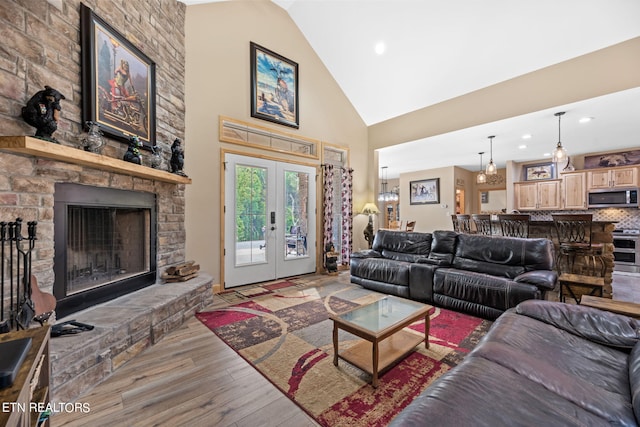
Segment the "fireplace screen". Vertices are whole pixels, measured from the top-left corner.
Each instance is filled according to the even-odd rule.
[[[124,295],[155,283],[157,271],[157,211],[155,194],[146,192],[88,186],[70,183],[56,183],[54,198],[54,243],[55,247],[54,268],[55,279],[53,289],[57,302],[56,313],[60,317]]]
[[[118,280],[150,271],[149,258],[149,241],[150,217],[148,209],[114,208],[99,208],[76,206],[69,206],[67,236],[67,295],[72,295]]]

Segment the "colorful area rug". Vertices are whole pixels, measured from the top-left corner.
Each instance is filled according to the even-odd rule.
[[[209,328],[322,426],[384,426],[433,381],[459,363],[486,332],[492,322],[435,307],[430,316],[431,324],[429,336],[430,348],[419,345],[414,352],[380,377],[379,387],[374,389],[369,383],[372,377],[341,359],[338,367],[333,365],[332,322],[329,318],[329,313],[340,313],[377,300],[385,296],[339,280],[333,280],[326,283],[309,283],[281,282],[263,286],[239,297],[248,299],[227,307],[197,314],[197,318]],[[359,338],[344,331],[339,331],[340,351],[354,344]],[[424,334],[424,319],[411,325],[408,329],[420,334]]]

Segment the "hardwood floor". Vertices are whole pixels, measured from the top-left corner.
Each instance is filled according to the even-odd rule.
[[[52,417],[52,426],[116,425],[121,426],[251,426],[318,426],[311,418],[240,357],[197,319],[192,318],[180,329],[170,334],[157,344],[132,360],[114,373],[111,377],[77,400],[90,406],[90,413],[59,413]],[[640,275],[615,275],[613,287],[615,298],[640,303]],[[217,297],[214,306],[228,303]],[[348,272],[340,274],[340,279],[348,281]]]
[[[138,356],[116,371],[111,377],[77,400],[90,406],[90,413],[59,413],[51,418],[52,426],[222,426],[318,426],[310,417],[239,356],[197,319],[192,318],[180,329],[170,334],[153,347]]]

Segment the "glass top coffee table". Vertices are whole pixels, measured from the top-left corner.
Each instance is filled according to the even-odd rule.
[[[429,312],[433,307],[414,301],[393,296],[387,296],[371,304],[355,308],[345,313],[329,316],[333,321],[334,366],[337,366],[339,357],[344,360],[372,375],[372,386],[377,388],[379,375],[412,352],[415,347],[423,341],[428,349],[429,321]],[[338,333],[339,329],[349,332],[363,339],[343,352],[339,352]],[[425,322],[425,332],[423,336],[414,332],[405,331],[402,329],[423,318]]]

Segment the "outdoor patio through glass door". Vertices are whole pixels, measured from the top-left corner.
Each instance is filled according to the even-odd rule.
[[[312,167],[258,158],[225,153],[225,189],[224,238],[225,260],[224,283],[226,288],[314,272],[316,268],[316,232],[316,169]]]

